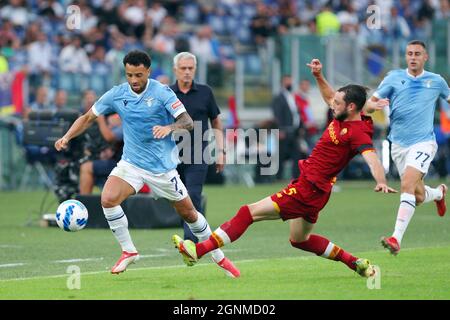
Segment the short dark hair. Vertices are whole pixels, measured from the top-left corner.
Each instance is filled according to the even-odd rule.
[[[151,65],[151,59],[149,55],[146,52],[138,50],[132,50],[134,51],[130,51],[124,58],[123,60],[123,64],[125,67],[127,63],[128,64],[135,66],[143,65],[148,69]]]
[[[426,46],[424,42],[420,40],[413,40],[409,42],[408,45],[408,46],[411,45],[418,45],[422,46],[426,51]]]
[[[345,86],[338,89],[337,91],[340,92],[344,92],[344,98],[343,98],[346,104],[347,105],[353,102],[356,106],[358,111],[361,111],[365,104],[367,99],[367,94],[368,88],[360,85],[352,84],[350,84]]]

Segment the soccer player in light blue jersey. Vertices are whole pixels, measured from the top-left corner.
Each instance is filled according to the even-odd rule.
[[[394,233],[391,237],[383,237],[381,241],[382,245],[395,255],[400,251],[400,246],[403,236],[414,213],[416,205],[429,202],[435,201],[439,215],[443,216],[446,211],[445,196],[448,188],[444,183],[434,188],[425,185],[423,180],[436,153],[437,149],[433,127],[435,108],[440,98],[450,101],[450,92],[447,82],[439,75],[424,70],[424,66],[428,58],[425,45],[422,41],[414,40],[407,45],[406,54],[407,70],[394,70],[388,73],[366,105],[366,109],[369,113],[389,106],[390,129],[388,139],[391,143],[391,155],[401,177],[401,196]]]
[[[138,260],[139,256],[128,230],[128,220],[120,205],[125,199],[139,191],[145,183],[149,185],[155,198],[164,198],[170,201],[178,213],[186,222],[195,236],[205,241],[211,234],[211,229],[203,215],[196,211],[185,187],[176,170],[178,162],[178,149],[172,138],[172,131],[184,129],[192,130],[193,122],[182,103],[169,87],[149,78],[151,59],[144,51],[130,51],[123,60],[127,79],[127,83],[116,86],[107,92],[95,103],[90,110],[76,120],[64,136],[55,142],[55,148],[59,151],[68,147],[69,141],[84,132],[95,120],[100,115],[116,112],[121,118],[123,127],[124,145],[122,158],[112,171],[102,191],[101,202],[105,216],[114,235],[122,248],[122,255],[110,271],[115,274],[125,271],[128,265]],[[220,249],[212,253],[213,260],[231,277],[238,277],[240,273],[230,260],[226,258]]]

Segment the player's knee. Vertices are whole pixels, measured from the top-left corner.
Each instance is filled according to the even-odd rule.
[[[93,165],[92,161],[87,161],[80,165],[80,174],[92,174],[93,172]]]
[[[105,192],[103,192],[101,196],[101,203],[102,207],[106,208],[110,208],[118,205],[118,197],[111,193]]]

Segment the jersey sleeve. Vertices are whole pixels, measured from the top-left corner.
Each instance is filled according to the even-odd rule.
[[[94,104],[92,108],[93,113],[97,116],[111,113],[115,112],[113,101],[114,101],[115,88],[112,88],[101,96]]]
[[[169,113],[175,118],[176,118],[183,113],[187,111],[186,110],[183,104],[178,98],[174,92],[167,86],[165,86],[162,90],[162,101],[164,106]]]
[[[209,89],[210,99],[209,97],[208,110],[208,116],[210,120],[216,119],[219,114],[220,114],[220,110],[217,104],[213,93],[211,89]]]
[[[362,130],[355,130],[352,135],[351,143],[351,147],[353,151],[357,153],[362,154],[369,151],[374,151],[375,149],[373,146],[373,142],[371,136],[366,132]]]
[[[448,101],[450,101],[450,90],[448,85],[444,78],[441,77],[441,84],[440,97]]]
[[[376,90],[373,95],[374,96],[379,99],[389,98],[390,99],[393,92],[392,79],[393,76],[390,72],[384,79],[380,84]]]

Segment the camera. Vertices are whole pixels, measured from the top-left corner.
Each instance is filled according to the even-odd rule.
[[[24,124],[24,128],[23,141],[24,145],[33,145],[43,147],[54,148],[54,144],[58,139],[64,135],[76,119],[80,116],[80,112],[73,110],[63,110],[55,112],[48,110],[42,110],[38,111],[30,111],[29,118]],[[78,192],[78,188],[80,160],[84,154],[84,134],[70,141],[68,149],[55,154],[55,161],[54,165],[55,177],[55,185],[53,190],[60,203],[70,198]]]

